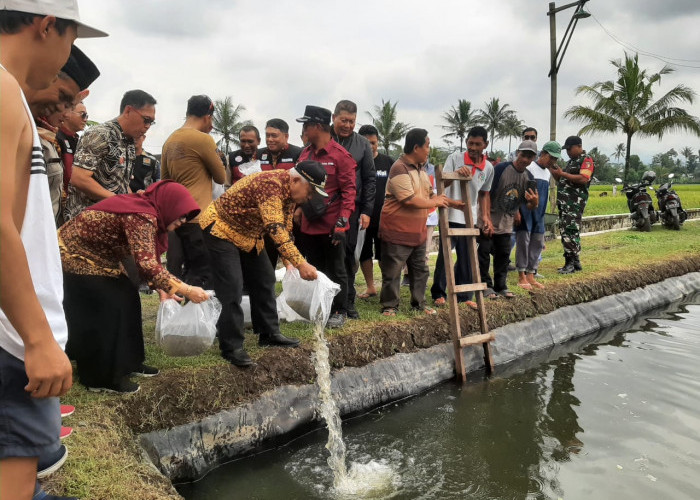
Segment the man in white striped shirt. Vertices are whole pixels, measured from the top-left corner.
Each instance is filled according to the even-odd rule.
[[[37,133],[22,89],[41,89],[49,86],[68,59],[73,41],[79,36],[102,36],[106,34],[80,24],[76,0],[31,1],[25,0],[0,0],[0,138],[0,306],[0,498],[27,500],[39,494],[36,478],[38,456],[54,452],[59,448],[60,414],[58,396],[65,394],[72,386],[72,367],[63,350],[68,335],[62,307],[62,274],[45,166]],[[60,497],[42,495],[47,499]]]

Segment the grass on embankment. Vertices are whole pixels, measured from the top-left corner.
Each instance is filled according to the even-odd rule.
[[[77,406],[76,414],[66,419],[65,424],[75,427],[75,433],[65,441],[71,452],[65,466],[51,478],[47,486],[56,493],[71,494],[86,499],[154,500],[178,498],[166,481],[142,460],[131,429],[126,426],[118,404],[120,397],[89,393],[77,384],[62,401]],[[700,223],[686,223],[680,232],[667,230],[657,225],[648,233],[629,231],[614,232],[582,238],[584,272],[566,276],[557,275],[556,270],[563,262],[560,241],[548,242],[540,269],[545,284],[574,284],[600,279],[616,272],[648,266],[664,261],[700,255]],[[153,335],[155,316],[158,305],[155,295],[143,296],[144,312],[144,329],[147,346],[147,363],[157,366],[163,370],[162,378],[171,373],[187,371],[196,379],[196,372],[215,366],[226,367],[215,346],[206,354],[195,358],[169,358],[154,343]],[[414,316],[409,310],[408,291],[405,286],[402,290],[402,302],[398,318],[385,318],[380,315],[377,297],[367,301],[357,300],[357,307],[365,321],[351,322],[342,331],[327,331],[329,338],[348,335],[390,322],[409,322]],[[285,334],[299,337],[306,343],[310,342],[312,335],[310,324],[283,324],[282,329]],[[263,352],[254,343],[253,335],[248,335],[247,345],[254,358]],[[520,297],[528,293],[515,286],[515,273],[510,273],[509,286]],[[149,416],[158,429],[158,398]],[[364,282],[358,273],[357,292],[364,292]],[[210,400],[208,407],[214,409],[227,406]],[[197,394],[197,383],[192,382],[191,390]],[[145,380],[143,384],[146,391],[151,381]],[[200,379],[199,383],[206,384],[207,380]],[[431,270],[435,259],[434,255],[431,260]],[[375,276],[379,278],[379,272],[375,269]]]
[[[620,186],[618,186],[618,191],[616,196],[612,196],[612,185],[599,184],[590,186],[589,199],[583,216],[607,215],[629,213],[626,196],[622,191]],[[672,186],[681,199],[682,206],[687,209],[700,207],[700,184],[677,184]],[[655,209],[658,210],[658,205],[655,191],[647,190],[652,198]],[[600,194],[604,192],[608,194],[604,196]]]

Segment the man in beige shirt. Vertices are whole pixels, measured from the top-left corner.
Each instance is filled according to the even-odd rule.
[[[195,95],[188,100],[186,120],[183,126],[172,133],[163,146],[161,162],[161,179],[171,179],[185,186],[190,191],[203,213],[212,201],[212,181],[222,185],[225,180],[225,168],[217,150],[215,142],[209,134],[213,128],[212,119],[214,104],[207,95]],[[183,270],[174,270],[176,275],[192,285],[206,288],[211,276],[208,253],[203,241],[202,231],[198,223],[198,217],[176,229],[175,234],[181,241]],[[170,253],[167,260],[171,260]]]

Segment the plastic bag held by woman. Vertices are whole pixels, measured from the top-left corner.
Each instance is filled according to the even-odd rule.
[[[208,291],[210,299],[200,303],[189,302],[183,305],[173,299],[168,299],[162,302],[159,308],[156,323],[156,338],[166,354],[173,356],[193,356],[201,354],[212,346],[216,333],[216,326],[221,310],[221,304],[214,296],[213,291]]]

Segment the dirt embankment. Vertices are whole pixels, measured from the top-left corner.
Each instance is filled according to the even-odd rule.
[[[167,428],[194,421],[252,399],[262,393],[280,385],[314,383],[315,377],[309,345],[294,349],[266,349],[254,368],[244,370],[228,365],[197,369],[170,371],[144,385],[137,395],[112,402],[132,432],[140,433]],[[605,296],[627,291],[672,277],[700,270],[700,256],[659,262],[649,267],[616,272],[600,276],[589,276],[574,284],[551,285],[545,290],[507,300],[487,301],[488,321],[491,329],[553,311],[557,308],[595,300]],[[332,367],[337,369],[346,366],[360,366],[400,352],[406,353],[429,347],[449,340],[449,323],[447,311],[443,310],[437,318],[417,318],[413,321],[370,323],[349,334],[335,335],[329,342]],[[463,332],[478,329],[478,319],[475,311],[464,309],[461,314]]]

